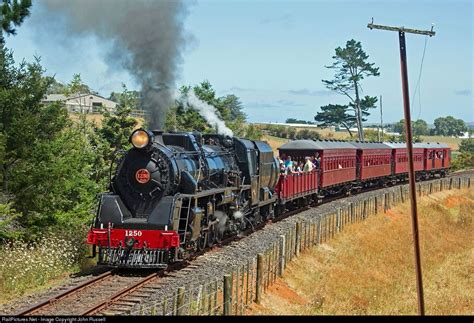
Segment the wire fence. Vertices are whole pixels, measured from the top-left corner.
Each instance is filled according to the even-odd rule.
[[[139,306],[134,312],[142,315],[163,315],[167,316],[182,315],[243,315],[252,303],[260,303],[263,295],[285,271],[287,264],[299,256],[301,252],[312,247],[326,242],[343,230],[345,226],[360,222],[371,216],[387,211],[398,204],[409,200],[409,190],[408,185],[393,188],[388,192],[380,193],[357,201],[351,202],[345,207],[341,207],[332,212],[322,214],[307,220],[299,220],[292,224],[288,230],[271,243],[267,250],[220,277],[210,278],[208,282],[193,286],[181,287],[173,294],[151,304]],[[418,196],[424,196],[445,190],[471,188],[471,177],[454,177],[441,179],[425,183],[417,183],[416,187]]]

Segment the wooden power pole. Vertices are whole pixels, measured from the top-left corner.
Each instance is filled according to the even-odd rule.
[[[380,95],[380,120],[381,132],[381,136],[379,133],[379,142],[382,142],[384,137],[383,124],[383,120],[382,99],[382,95]]]
[[[411,29],[403,27],[395,27],[379,25],[375,25],[372,17],[372,22],[367,25],[368,28],[373,29],[378,29],[398,32],[399,36],[400,57],[401,65],[402,90],[403,94],[404,112],[408,155],[409,177],[409,187],[411,200],[412,226],[414,246],[417,284],[418,306],[419,315],[425,315],[423,288],[422,278],[421,259],[419,243],[419,237],[417,211],[415,176],[414,165],[411,120],[410,110],[408,81],[405,37],[405,33],[410,33],[424,35],[434,36],[433,25],[430,31]]]

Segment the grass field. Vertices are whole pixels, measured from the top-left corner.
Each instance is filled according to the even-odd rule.
[[[295,261],[289,264],[283,278],[278,280],[263,297],[262,303],[253,305],[247,314],[254,315],[270,314],[309,315],[362,315],[369,314],[404,315],[417,314],[417,302],[410,212],[409,204],[405,203],[387,212],[369,218],[365,221],[346,227],[342,233],[328,243],[306,251]],[[419,218],[426,314],[431,315],[442,315],[457,314],[472,315],[474,311],[474,239],[472,239],[473,225],[474,190],[462,190],[437,193],[419,200]]]
[[[99,114],[86,114],[86,120],[94,123],[99,126],[101,124],[104,117],[103,115]],[[74,121],[79,121],[80,119],[80,115],[72,113],[69,113],[69,117]],[[139,127],[143,124],[144,120],[141,118],[134,118],[136,119],[138,123],[137,127]]]
[[[277,147],[278,148],[289,141],[291,140],[287,139],[272,136],[266,135],[265,134],[262,138],[262,140],[267,142],[271,147],[275,154],[279,154],[278,153]]]

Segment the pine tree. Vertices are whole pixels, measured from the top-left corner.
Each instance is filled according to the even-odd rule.
[[[377,97],[370,97],[360,98],[360,83],[365,77],[374,76],[379,76],[378,68],[374,66],[376,64],[367,62],[368,56],[362,49],[361,43],[353,39],[346,42],[346,48],[339,47],[335,49],[335,56],[331,57],[336,61],[331,65],[326,67],[335,70],[334,80],[322,80],[326,87],[331,90],[347,96],[350,100],[350,105],[353,109],[359,136],[359,140],[363,141],[364,137],[362,124],[364,115],[368,115],[368,109],[375,107]]]
[[[32,4],[30,0],[3,0],[3,2],[0,6],[0,21],[1,25],[0,40],[0,45],[6,43],[3,35],[4,32],[8,35],[16,35],[16,30],[14,26],[19,26],[30,13],[30,8]]]

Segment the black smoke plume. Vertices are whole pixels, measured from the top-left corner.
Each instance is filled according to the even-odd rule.
[[[68,26],[64,31],[68,37],[81,37],[87,34],[93,34],[101,40],[112,43],[113,50],[107,54],[108,64],[115,67],[118,63],[130,73],[141,86],[142,100],[142,106],[150,113],[149,124],[152,128],[162,127],[165,119],[166,109],[172,104],[176,86],[175,82],[178,75],[185,43],[189,37],[184,33],[183,22],[187,14],[187,5],[181,0],[49,0],[41,1],[46,7],[48,16],[42,19],[54,19],[54,15],[64,17]]]

